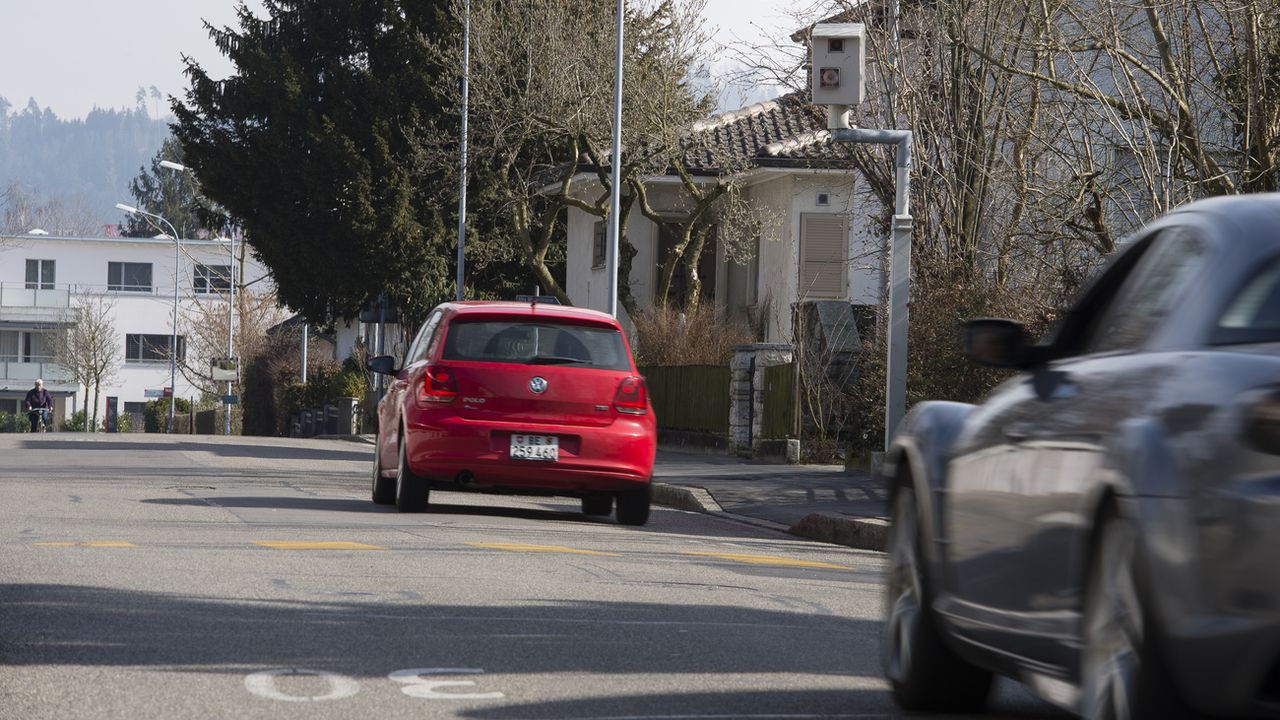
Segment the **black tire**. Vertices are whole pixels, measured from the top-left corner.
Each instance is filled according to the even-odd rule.
[[[375,453],[373,461],[371,498],[375,504],[384,505],[394,504],[396,499],[396,482],[394,478],[383,477],[380,459],[381,448],[375,444]]]
[[[1082,613],[1080,667],[1081,689],[1080,714],[1086,720],[1178,720],[1196,716],[1180,697],[1158,650],[1158,637],[1144,603],[1143,586],[1134,564],[1137,534],[1136,525],[1120,516],[1113,505],[1104,509],[1096,526]]]
[[[651,484],[646,484],[643,488],[617,493],[616,519],[620,524],[634,526],[641,526],[647,523],[650,514],[651,500]]]
[[[404,513],[421,513],[427,510],[429,495],[429,489],[426,481],[413,473],[407,463],[405,445],[405,437],[402,432],[399,439],[397,471],[395,482],[395,503],[399,512]]]
[[[895,699],[902,708],[915,712],[978,712],[986,705],[993,679],[990,671],[971,665],[956,654],[946,643],[932,608],[932,595],[927,585],[917,502],[911,486],[899,487],[895,497],[888,545],[889,567],[886,589],[886,617],[882,639],[882,657],[885,675],[890,682]]]
[[[612,495],[601,493],[597,493],[584,496],[581,500],[582,511],[585,515],[592,516],[607,516],[611,514],[613,510],[613,499]]]

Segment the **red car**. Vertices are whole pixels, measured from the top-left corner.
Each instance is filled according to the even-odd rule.
[[[656,448],[656,423],[643,378],[637,373],[625,335],[615,318],[600,312],[539,302],[458,302],[439,305],[429,316],[407,352],[403,368],[389,355],[370,359],[370,370],[394,377],[378,407],[379,421],[372,477],[373,502],[396,505],[401,512],[426,511],[430,488],[535,495],[580,497],[584,514],[603,516],[611,513],[616,499],[618,522],[642,526],[649,517],[652,473]]]

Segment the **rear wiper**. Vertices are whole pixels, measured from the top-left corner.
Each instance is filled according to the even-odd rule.
[[[546,364],[591,364],[591,361],[566,356],[538,355],[529,359],[528,364],[533,364],[537,365]]]

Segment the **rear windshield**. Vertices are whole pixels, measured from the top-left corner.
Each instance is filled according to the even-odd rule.
[[[448,327],[443,354],[445,360],[578,366],[613,370],[630,371],[631,365],[620,331],[612,329],[532,320],[528,321],[503,320],[499,321],[455,321]]]
[[[1219,320],[1213,340],[1214,344],[1239,344],[1273,342],[1280,341],[1280,261],[1273,261],[1270,265],[1246,283]]]

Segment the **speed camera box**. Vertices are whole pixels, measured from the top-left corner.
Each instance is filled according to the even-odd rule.
[[[811,86],[814,104],[823,105],[857,105],[864,99],[864,66],[865,60],[864,37],[864,25],[859,23],[830,23],[814,25],[811,37]]]

